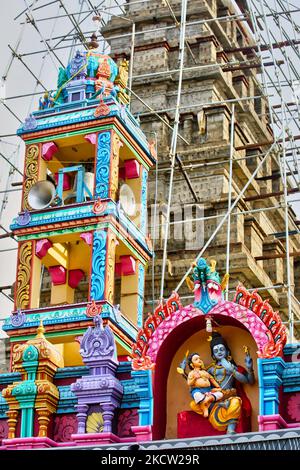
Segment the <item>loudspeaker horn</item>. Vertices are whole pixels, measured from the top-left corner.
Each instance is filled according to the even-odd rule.
[[[135,215],[136,213],[136,203],[134,194],[132,190],[129,185],[125,184],[123,184],[120,188],[119,196],[119,200],[122,208],[127,215],[131,217]]]
[[[45,180],[37,182],[33,185],[29,191],[28,196],[28,203],[30,207],[34,210],[41,210],[47,208],[54,200],[56,196],[56,190],[55,186],[52,182]]]

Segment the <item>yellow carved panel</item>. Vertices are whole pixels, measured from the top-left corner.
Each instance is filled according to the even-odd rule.
[[[111,166],[109,190],[109,196],[113,199],[115,200],[117,196],[118,185],[119,177],[119,157],[120,147],[123,145],[118,136],[116,133],[113,133],[112,142],[112,153]]]
[[[22,208],[24,209],[31,210],[31,208],[28,204],[28,194],[32,186],[37,182],[38,178],[38,169],[39,145],[30,145],[27,149],[25,160],[25,167],[23,195],[23,203]]]
[[[31,271],[32,251],[32,242],[28,242],[30,241],[20,244],[18,264],[17,271],[17,279],[16,302],[16,308],[23,309],[29,308],[30,304],[30,275]]]

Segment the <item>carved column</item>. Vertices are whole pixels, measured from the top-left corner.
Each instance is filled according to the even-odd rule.
[[[102,404],[102,414],[104,422],[104,425],[103,432],[112,432],[112,422],[114,415],[115,405],[114,405],[110,403],[105,403],[107,404]]]
[[[22,199],[23,202],[22,207],[23,210],[32,210],[28,203],[28,194],[31,188],[38,180],[39,162],[39,158],[41,149],[40,145],[33,144],[28,146],[26,150],[24,170],[23,196]]]
[[[114,278],[115,260],[116,238],[111,229],[106,229],[108,230],[94,231],[93,244],[92,267],[90,291],[90,299],[96,301],[106,299],[113,305],[114,293]]]
[[[283,381],[283,372],[286,366],[282,358],[278,357],[270,359],[258,359],[258,374],[260,394],[259,413],[258,421],[259,423],[259,431],[268,430],[272,430],[279,429],[282,425],[283,420],[279,413],[279,397],[280,391]]]
[[[30,287],[31,283],[30,282],[32,268],[33,258],[33,242],[29,241],[19,244],[18,254],[17,277],[17,282],[15,298],[15,309],[23,309],[30,308],[30,300],[31,296]]]
[[[96,315],[93,320],[95,326],[88,328],[81,341],[80,353],[83,359],[84,364],[89,368],[89,375],[83,377],[78,379],[71,385],[71,389],[78,399],[78,405],[76,405],[78,425],[78,434],[80,434],[80,442],[83,442],[82,434],[86,434],[88,439],[88,433],[86,429],[86,423],[88,410],[91,405],[96,405],[101,407],[104,424],[102,433],[112,433],[112,423],[115,411],[120,405],[123,392],[123,388],[119,380],[115,377],[118,365],[116,357],[116,346],[113,333],[108,326],[104,327],[101,316]]]
[[[77,411],[78,428],[77,431],[78,434],[84,434],[86,430],[86,424],[88,408],[88,405],[84,404],[79,404],[81,405],[76,405],[75,407]]]
[[[38,418],[39,428],[38,436],[41,437],[47,437],[48,425],[49,425],[50,417],[51,413],[49,409],[45,408],[46,409],[37,409]]]
[[[7,419],[8,427],[8,439],[12,439],[15,438],[15,434],[17,422],[18,414],[18,410],[9,410],[8,412],[7,410],[8,421]]]
[[[98,133],[96,167],[95,184],[95,197],[98,197],[102,199],[109,198],[116,200],[118,188],[119,172],[119,157],[120,147],[123,145],[115,131],[106,130]]]

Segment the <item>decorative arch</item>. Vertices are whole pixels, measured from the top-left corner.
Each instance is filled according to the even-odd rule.
[[[180,346],[195,332],[205,328],[208,315],[216,320],[220,325],[236,326],[248,331],[257,345],[257,354],[259,358],[270,358],[282,356],[284,346],[286,342],[286,329],[282,322],[278,312],[274,312],[268,300],[264,301],[256,291],[249,292],[240,284],[236,290],[234,302],[224,301],[220,292],[217,300],[212,301],[204,313],[199,307],[203,305],[201,299],[194,304],[182,307],[178,293],[173,293],[166,303],[158,306],[154,313],[149,315],[144,324],[143,328],[138,333],[136,342],[133,346],[132,355],[132,367],[136,370],[153,369],[153,394],[154,398],[153,439],[163,439],[165,435],[166,419],[167,379],[173,357]]]
[[[213,317],[217,315],[221,317],[228,317],[236,320],[239,324],[239,326],[246,328],[255,340],[258,350],[258,355],[262,355],[265,348],[268,342],[267,328],[263,322],[255,314],[244,307],[228,301],[224,301],[216,305],[209,313],[209,316]],[[168,335],[179,325],[192,319],[201,316],[205,317],[205,314],[199,309],[191,305],[180,309],[171,317],[166,318],[158,327],[150,339],[147,354],[150,358],[152,363],[156,363],[159,350]]]
[[[259,358],[270,358],[282,355],[282,351],[286,341],[286,329],[282,322],[278,312],[274,312],[268,300],[264,301],[255,290],[251,294],[242,285],[238,285],[233,303],[232,302],[222,300],[209,310],[209,316],[219,315],[222,317],[232,318],[238,322],[240,327],[246,328],[254,339],[257,346],[257,354]],[[199,316],[205,318],[205,313],[201,310],[192,304],[185,307],[181,305],[180,299],[177,293],[173,293],[164,306],[159,305],[152,316],[150,313],[144,324],[144,328],[138,332],[136,343],[133,346],[133,358],[132,365],[134,369],[154,369],[159,350],[170,333],[181,324]]]

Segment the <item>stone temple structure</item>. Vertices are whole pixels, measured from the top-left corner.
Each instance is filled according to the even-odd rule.
[[[227,17],[239,14],[229,0],[194,0],[188,3],[186,29],[185,67],[191,67],[183,73],[179,134],[189,142],[189,146],[179,137],[177,150],[182,166],[177,162],[172,203],[174,210],[171,220],[176,221],[184,218],[183,205],[194,206],[184,219],[206,216],[206,220],[194,225],[171,225],[171,238],[168,244],[168,267],[165,286],[165,295],[174,289],[201,248],[201,238],[194,246],[190,239],[190,230],[203,232],[202,243],[208,239],[228,207],[230,140],[230,127],[232,104],[229,100],[244,99],[235,103],[234,163],[233,168],[232,201],[237,196],[272,143],[273,136],[269,120],[267,99],[263,96],[261,84],[257,75],[259,69],[252,66],[253,62],[257,63],[254,38],[246,21],[231,20]],[[149,216],[149,230],[155,240],[155,299],[159,298],[162,250],[162,227],[157,226],[164,223],[164,208],[168,198],[170,131],[161,119],[172,125],[177,96],[178,82],[178,57],[179,35],[167,3],[160,0],[142,3],[129,0],[127,8],[128,18],[134,18],[136,29],[133,74],[133,91],[152,108],[159,111],[157,116],[132,95],[131,111],[140,115],[141,126],[149,139],[157,139],[159,160],[158,165],[157,224],[156,232],[150,230],[154,223],[153,209]],[[275,152],[265,163],[237,206],[231,219],[230,260],[230,288],[234,288],[240,280],[247,287],[257,288],[286,284],[284,208],[237,215],[242,212],[267,207],[278,206],[283,197],[277,194],[282,190],[277,156]],[[114,16],[103,33],[111,45],[111,55],[115,58],[129,58],[131,43],[131,23]],[[206,251],[206,255],[218,258],[219,268],[225,272],[226,234],[226,222]],[[298,282],[300,271],[299,258],[290,257],[293,312],[296,320],[300,316]],[[266,289],[265,294],[286,320],[287,312],[286,288]],[[154,203],[156,171],[152,169],[149,176],[149,191],[148,208]],[[147,277],[146,301],[152,299],[151,267]],[[290,236],[290,252],[299,252],[299,242],[297,236]],[[297,230],[295,213],[290,208],[289,231]],[[180,0],[171,2],[174,13],[180,19],[181,4]],[[190,295],[185,284],[180,291],[182,295]],[[238,2],[243,13],[246,2]],[[195,206],[198,202],[203,210],[198,213]],[[180,166],[186,167],[186,172],[180,170]],[[258,99],[245,99],[254,96]]]
[[[235,13],[230,1],[191,0],[187,11],[185,71],[181,96],[181,108],[172,222],[185,210],[205,221],[204,226],[182,224],[186,230],[182,239],[174,228],[168,248],[168,272],[163,299],[151,306],[148,301],[160,296],[162,240],[149,237],[153,221],[148,207],[157,202],[162,209],[158,224],[160,232],[164,227],[164,208],[167,198],[170,138],[169,126],[173,124],[177,87],[178,33],[166,1],[128,2],[127,14],[135,19],[137,29],[133,65],[133,91],[129,89],[130,24],[114,17],[103,31],[111,45],[111,55],[99,53],[96,33],[87,44],[87,50],[77,50],[66,66],[60,68],[55,89],[40,97],[38,109],[28,116],[16,132],[25,144],[25,157],[22,204],[10,227],[18,245],[14,307],[2,325],[9,338],[9,366],[0,372],[0,450],[113,447],[126,449],[133,445],[147,447],[260,448],[262,440],[267,448],[300,448],[300,386],[299,347],[286,328],[286,292],[271,287],[285,283],[284,244],[280,236],[284,230],[283,210],[248,212],[272,204],[281,191],[279,179],[266,177],[278,174],[277,156],[272,154],[236,208],[231,220],[230,247],[230,281],[235,293],[227,298],[228,275],[225,271],[226,225],[221,229],[203,257],[196,258],[204,239],[192,236],[194,232],[208,239],[228,205],[230,153],[234,150],[232,198],[236,198],[274,139],[268,119],[268,108],[252,64],[256,56],[251,31],[239,21],[215,20]],[[172,291],[193,260],[186,286],[180,292]],[[298,267],[291,256],[291,277],[296,285]],[[268,299],[250,287],[266,287]],[[294,212],[290,212],[290,229],[296,228]],[[173,1],[175,15],[179,15],[180,1]],[[291,237],[291,250],[300,250]],[[146,32],[155,23],[156,34]],[[297,302],[297,290],[294,285],[294,298]]]

